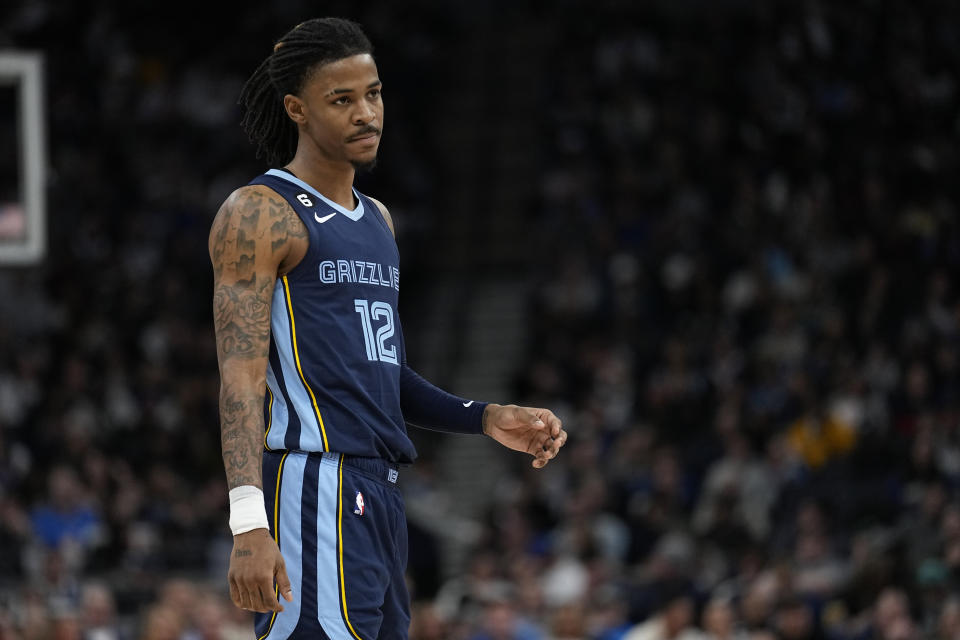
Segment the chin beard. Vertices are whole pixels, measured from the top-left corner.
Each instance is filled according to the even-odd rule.
[[[372,171],[375,167],[377,162],[377,158],[375,156],[372,160],[366,161],[356,161],[358,160],[351,161],[351,163],[357,173],[368,173]]]

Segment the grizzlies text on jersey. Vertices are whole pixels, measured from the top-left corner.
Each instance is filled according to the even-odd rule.
[[[295,450],[309,452],[333,452],[405,463],[415,459],[415,448],[408,437],[400,406],[399,382],[404,346],[398,313],[399,255],[395,240],[377,205],[354,189],[358,204],[352,211],[333,202],[287,171],[272,169],[249,183],[272,188],[289,203],[309,231],[309,249],[299,264],[277,280],[272,303],[270,347],[265,404],[265,447],[270,450]]]

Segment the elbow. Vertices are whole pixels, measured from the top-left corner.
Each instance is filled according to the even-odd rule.
[[[266,378],[265,374],[253,375],[238,373],[228,374],[222,371],[220,383],[220,396],[221,402],[230,397],[234,397],[237,395],[247,396],[251,395],[262,396],[266,390]]]

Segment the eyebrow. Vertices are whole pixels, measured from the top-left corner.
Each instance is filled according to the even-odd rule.
[[[332,90],[326,94],[327,96],[352,93],[354,89],[342,88]],[[380,80],[378,79],[366,86],[367,90],[382,84]]]

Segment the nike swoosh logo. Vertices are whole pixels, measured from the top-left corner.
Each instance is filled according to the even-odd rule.
[[[464,407],[469,407],[472,405],[474,401],[472,399],[471,401],[462,403]]]
[[[321,217],[316,213],[314,215],[316,221],[320,223],[324,223],[336,215],[336,211],[325,216]]]

